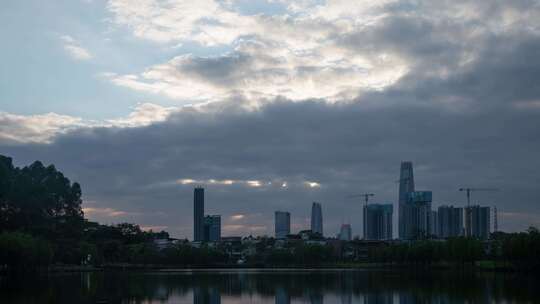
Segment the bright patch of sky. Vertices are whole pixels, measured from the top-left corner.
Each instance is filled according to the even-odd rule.
[[[0,76],[0,110],[17,115],[34,115],[52,112],[87,119],[107,120],[129,115],[138,104],[149,102],[166,107],[218,101],[240,96],[258,104],[260,100],[282,96],[294,100],[325,98],[329,101],[355,97],[360,89],[378,89],[393,83],[407,71],[406,63],[398,56],[375,57],[370,54],[355,54],[335,42],[335,31],[349,32],[356,28],[356,20],[347,17],[336,23],[336,17],[352,13],[347,5],[340,1],[324,3],[320,1],[244,0],[213,1],[151,0],[132,1],[122,0],[46,1],[32,0],[4,2],[0,15],[0,32],[7,42],[0,50],[4,63]],[[365,8],[358,13],[365,14],[374,6],[363,2],[354,6]]]

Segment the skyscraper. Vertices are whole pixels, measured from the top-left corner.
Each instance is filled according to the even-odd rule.
[[[316,202],[313,202],[312,206],[311,217],[311,229],[312,233],[317,233],[323,236],[323,224],[322,211],[321,204]]]
[[[431,220],[431,211],[432,191],[415,191],[408,193],[408,199],[406,203],[402,205],[404,207],[403,212],[399,212],[402,217],[403,227],[401,238],[409,240],[423,238],[429,236]]]
[[[221,239],[221,216],[219,215],[207,215],[204,219],[204,240],[207,241],[213,242],[218,241]]]
[[[439,233],[438,232],[438,218],[437,211],[430,211],[430,227],[429,232],[430,236],[434,237],[438,237]]]
[[[412,162],[408,161],[401,162],[399,185],[399,201],[398,199],[399,207],[398,225],[399,231],[399,239],[407,239],[409,229],[407,228],[408,223],[406,220],[405,214],[408,213],[407,208],[408,193],[415,191],[414,179],[413,170],[413,166]]]
[[[290,234],[290,212],[276,211],[275,214],[275,237],[278,238],[286,238],[287,235]]]
[[[204,188],[200,187],[194,188],[194,241],[204,241]]]
[[[447,206],[443,205],[438,208],[438,238],[446,238],[457,237],[463,235],[463,209],[452,206]]]
[[[489,238],[490,232],[490,207],[482,207],[476,204],[476,206],[465,207],[465,218],[470,220],[470,230],[468,236],[476,238],[485,240]]]
[[[342,224],[340,230],[340,232],[338,238],[341,240],[346,241],[350,241],[352,238],[352,232],[351,225],[349,224]]]
[[[364,214],[365,224],[364,239],[369,240],[387,240],[392,239],[392,232],[393,204],[371,204],[364,207]]]

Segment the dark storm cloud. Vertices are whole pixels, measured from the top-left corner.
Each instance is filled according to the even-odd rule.
[[[273,211],[278,209],[291,210],[296,230],[307,226],[311,200],[322,201],[326,234],[337,233],[340,222],[351,220],[356,235],[360,233],[361,203],[345,199],[347,195],[367,191],[376,193],[375,201],[396,203],[399,163],[403,160],[414,161],[417,188],[434,191],[434,207],[444,203],[463,204],[465,196],[456,189],[469,185],[501,188],[499,192],[474,195],[473,201],[498,206],[504,213],[499,225],[506,230],[523,229],[532,224],[540,225],[540,131],[540,60],[538,56],[540,37],[534,30],[518,27],[526,22],[518,18],[513,22],[519,26],[509,30],[492,30],[493,20],[478,23],[478,18],[463,21],[421,17],[415,5],[386,7],[391,14],[378,27],[334,39],[336,44],[360,52],[388,51],[407,59],[412,70],[397,83],[381,91],[363,92],[356,100],[334,104],[310,100],[297,102],[279,98],[254,111],[244,110],[241,99],[208,105],[204,111],[186,109],[172,115],[166,121],[139,128],[90,128],[75,130],[59,136],[50,144],[0,146],[1,152],[13,156],[19,165],[36,159],[55,164],[71,178],[81,182],[88,206],[102,210],[100,220],[112,222],[127,219],[148,226],[164,226],[176,236],[191,237],[192,193],[193,184],[176,183],[180,178],[203,182],[211,179],[241,181],[230,185],[216,183],[207,187],[207,212],[224,215],[226,234],[271,233],[273,228]],[[249,74],[249,57],[224,57],[216,59],[197,59],[182,65],[185,71],[224,86],[235,82]],[[458,2],[475,10],[470,13],[503,17],[510,11],[523,12],[532,7],[532,1],[493,4]],[[442,12],[440,6],[425,4],[433,7],[434,16]],[[260,181],[261,187],[250,187],[247,181]],[[304,182],[317,182],[321,187],[310,187]],[[469,36],[471,30],[481,31],[478,36]]]
[[[208,210],[225,215],[246,214],[245,223],[267,226],[261,233],[272,230],[272,212],[277,209],[291,210],[297,224],[309,215],[310,200],[323,201],[328,232],[335,232],[340,221],[350,219],[358,231],[360,207],[344,197],[349,194],[364,191],[377,192],[376,201],[395,203],[399,162],[408,158],[415,162],[418,187],[435,191],[436,203],[462,203],[463,197],[455,190],[462,185],[501,187],[504,191],[484,197],[482,203],[496,204],[503,210],[521,213],[540,214],[537,202],[540,195],[537,185],[540,181],[538,153],[540,144],[537,128],[540,112],[511,109],[468,113],[447,111],[438,107],[404,102],[400,105],[386,106],[359,102],[346,105],[329,105],[324,103],[276,101],[255,112],[239,110],[214,113],[181,112],[164,122],[145,127],[128,129],[90,129],[77,131],[57,138],[53,144],[4,148],[7,153],[17,156],[18,163],[38,159],[56,164],[70,176],[83,184],[86,198],[97,206],[130,212],[129,218],[148,226],[166,226],[176,234],[190,236],[192,185],[173,184],[177,179],[287,181],[287,189],[275,184],[254,188],[241,184],[208,186]],[[313,181],[321,184],[320,188],[308,188],[304,181]],[[519,223],[502,222],[510,228]],[[256,222],[249,222],[250,216],[257,217]]]

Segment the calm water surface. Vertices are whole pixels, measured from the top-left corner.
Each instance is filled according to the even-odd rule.
[[[251,271],[242,270],[230,271],[216,270],[203,272],[157,273],[128,272],[124,273],[92,273],[60,274],[47,277],[18,280],[10,280],[3,278],[0,282],[0,303],[28,304],[41,303],[137,303],[145,304],[156,303],[224,304],[229,303],[264,303],[281,304],[296,303],[331,304],[368,303],[372,304],[403,303],[540,303],[540,280],[528,276],[508,274],[435,272],[389,271]]]

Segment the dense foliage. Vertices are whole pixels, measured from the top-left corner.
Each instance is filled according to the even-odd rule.
[[[430,264],[444,261],[449,262],[453,262],[462,264],[469,263],[473,263],[480,260],[484,257],[483,243],[478,240],[470,238],[459,237],[450,239],[445,241],[427,240],[418,241],[407,243],[391,245],[386,247],[374,248],[370,253],[370,260],[377,262],[383,262],[415,264]]]
[[[493,234],[494,244],[492,250],[492,257],[519,268],[531,270],[540,270],[540,231],[536,228],[530,227],[527,232],[513,233],[506,233],[500,232]]]
[[[52,165],[45,167],[41,162],[37,161],[30,165],[21,169],[13,166],[11,158],[0,155],[0,231],[20,231],[49,238],[79,238],[82,231],[83,218],[81,194],[81,186],[77,183],[72,183]]]
[[[9,268],[18,270],[31,269],[53,263],[73,264],[142,261],[139,256],[146,256],[147,244],[155,238],[168,237],[165,232],[155,233],[142,231],[137,225],[123,224],[108,226],[86,221],[83,216],[81,194],[81,186],[77,183],[73,183],[52,165],[45,167],[39,160],[26,167],[18,168],[13,165],[11,158],[0,155],[0,270]]]

